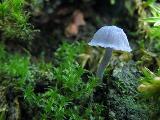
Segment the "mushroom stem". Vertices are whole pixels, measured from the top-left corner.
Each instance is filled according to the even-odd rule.
[[[112,50],[114,49],[110,48],[106,48],[104,56],[97,70],[96,76],[102,81],[103,77],[103,74],[106,66],[109,62],[110,59],[112,55]]]

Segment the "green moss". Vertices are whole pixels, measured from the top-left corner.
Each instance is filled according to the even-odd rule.
[[[7,63],[4,67],[6,68],[3,68],[7,71],[8,75],[15,77],[19,77],[23,79],[24,78],[28,75],[29,71],[29,58],[21,56],[17,54],[16,54],[14,55],[13,55],[8,58],[9,59],[8,61],[8,65]]]
[[[0,54],[2,54],[2,59],[5,55],[5,61],[1,59],[0,60],[2,63],[2,71],[0,73],[5,73],[5,79],[2,81],[8,81],[6,85],[8,88],[12,87],[12,92],[18,94],[20,91],[21,95],[20,95],[23,100],[25,106],[21,106],[23,107],[27,106],[25,112],[30,111],[34,111],[40,115],[34,116],[33,114],[32,118],[39,119],[58,119],[56,120],[65,119],[78,120],[87,119],[96,119],[103,120],[104,118],[102,117],[103,105],[97,103],[91,102],[90,97],[92,97],[94,90],[97,85],[97,80],[94,76],[90,75],[86,77],[82,77],[84,73],[91,74],[86,71],[78,64],[76,60],[78,55],[82,52],[84,43],[77,43],[73,44],[63,43],[60,47],[55,54],[57,61],[54,67],[51,63],[47,63],[41,60],[36,64],[34,63],[30,64],[30,58],[23,55],[17,54],[10,54],[5,51],[3,46],[0,50]],[[18,109],[20,108],[15,108]]]
[[[139,99],[138,94],[137,88],[138,86],[138,79],[140,76],[134,62],[131,62],[125,63],[122,62],[117,65],[116,65],[114,70],[113,71],[113,76],[111,81],[110,79],[109,91],[107,99],[107,102],[109,110],[109,116],[111,120],[125,120],[123,119],[132,120],[148,120],[149,118],[149,110],[144,101],[144,103]]]
[[[29,12],[28,12],[24,10],[25,2],[27,1],[23,0],[3,0],[0,4],[0,29],[2,32],[2,39],[4,39],[11,38],[9,39],[17,38],[21,40],[24,40],[29,41],[33,39],[33,35],[34,31],[33,30],[33,26],[29,23],[28,22],[29,16]]]

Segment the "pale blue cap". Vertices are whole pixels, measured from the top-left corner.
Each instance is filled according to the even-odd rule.
[[[133,50],[131,49],[126,35],[123,30],[123,29],[120,28],[116,26],[105,26],[101,28],[94,34],[93,38],[88,44],[92,46],[98,46],[106,48],[108,48],[108,47],[113,49],[114,50],[118,50],[125,51],[129,52]]]

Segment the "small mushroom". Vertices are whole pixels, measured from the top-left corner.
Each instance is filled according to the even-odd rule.
[[[126,35],[123,30],[123,29],[120,28],[115,26],[105,26],[101,28],[94,34],[93,38],[88,44],[92,46],[99,46],[105,48],[106,48],[104,56],[97,70],[96,76],[102,81],[103,77],[103,75],[105,68],[109,61],[112,55],[112,51],[115,50],[125,51],[129,52],[132,51],[129,45],[129,43]]]

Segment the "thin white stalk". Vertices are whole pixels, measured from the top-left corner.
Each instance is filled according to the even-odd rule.
[[[104,56],[97,70],[96,76],[102,81],[103,77],[103,74],[106,67],[109,62],[110,59],[112,55],[112,50],[114,49],[110,48],[106,48]]]

